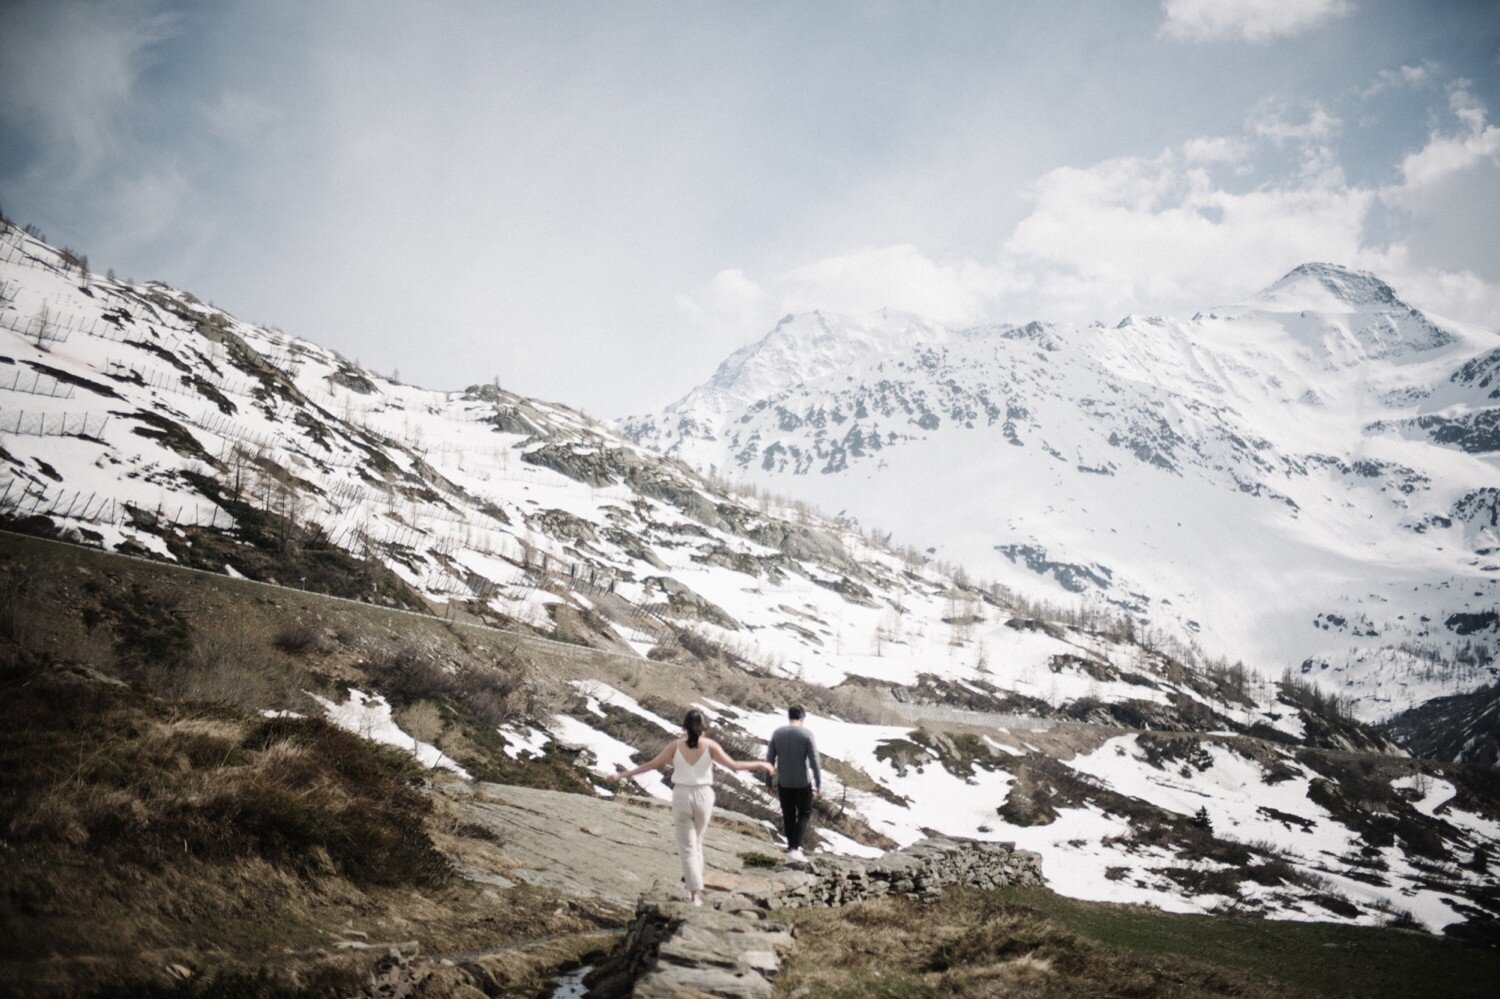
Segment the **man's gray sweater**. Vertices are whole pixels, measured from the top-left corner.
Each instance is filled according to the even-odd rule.
[[[777,729],[769,739],[766,760],[776,766],[778,786],[788,788],[807,788],[815,785],[821,789],[820,762],[812,735],[804,726],[786,725]]]

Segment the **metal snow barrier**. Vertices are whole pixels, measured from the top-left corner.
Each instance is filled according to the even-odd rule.
[[[138,368],[128,363],[107,358],[105,374],[128,383],[139,383],[144,387],[179,395],[194,397],[202,395],[195,385],[181,381],[182,377],[163,370],[149,367]]]
[[[9,434],[23,436],[68,436],[99,437],[110,420],[107,416],[102,417],[91,413],[32,413],[18,412],[9,417],[0,415],[0,434]]]
[[[39,372],[32,372],[31,377],[26,379],[24,372],[16,370],[8,382],[0,375],[0,390],[55,398],[72,399],[74,395],[73,386],[60,382],[55,378]]]
[[[185,416],[185,422],[223,439],[227,442],[249,444],[268,451],[274,450],[281,445],[277,438],[267,434],[251,430],[237,423],[221,413],[215,412],[199,417]],[[226,455],[220,454],[221,460]]]
[[[74,324],[83,322],[76,317],[56,317],[48,315],[36,315],[23,319],[18,315],[0,314],[0,327],[8,330],[24,338],[39,343],[65,343],[80,327]]]
[[[121,509],[118,501],[107,495],[101,495],[97,492],[67,491],[51,494],[44,489],[33,491],[15,479],[10,479],[0,491],[0,508],[19,518],[37,516],[88,523],[117,525],[121,523]]]
[[[125,342],[130,332],[121,326],[117,326],[110,320],[106,320],[93,329],[86,331],[87,335],[106,340],[110,342],[121,343]]]
[[[362,502],[368,495],[368,490],[363,484],[347,480],[341,480],[328,488],[328,495],[333,499],[351,502]]]
[[[28,252],[22,246],[8,241],[0,242],[0,263],[15,266],[22,266],[38,269],[58,270],[56,266]]]

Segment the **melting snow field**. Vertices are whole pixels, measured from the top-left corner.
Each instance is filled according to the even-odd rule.
[[[467,779],[471,779],[469,774],[453,760],[431,745],[420,741],[402,731],[392,718],[392,709],[383,697],[376,695],[372,696],[351,688],[348,692],[348,700],[340,704],[313,694],[309,694],[324,710],[329,721],[346,730],[373,741],[398,748],[410,753],[424,766],[430,769],[443,768]]]
[[[1120,795],[1186,818],[1204,810],[1220,838],[1273,850],[1314,888],[1242,882],[1234,895],[1184,892],[1179,878],[1222,871],[1229,866],[1215,861],[1183,859],[1173,849],[1134,842],[1131,823],[1092,804],[1058,807],[1056,818],[1044,825],[1015,826],[997,813],[1016,780],[1006,766],[1023,765],[1024,756],[992,739],[983,740],[995,753],[965,776],[950,771],[939,759],[909,751],[914,730],[903,726],[861,724],[815,716],[807,721],[823,758],[851,766],[878,784],[884,794],[851,787],[823,767],[823,796],[857,813],[872,829],[905,846],[933,833],[1013,843],[1041,854],[1048,885],[1062,894],[1086,900],[1148,904],[1174,912],[1211,912],[1225,906],[1252,904],[1274,918],[1325,921],[1342,917],[1310,899],[1333,889],[1359,907],[1355,922],[1378,924],[1399,908],[1435,931],[1462,919],[1459,900],[1423,887],[1425,873],[1398,849],[1383,850],[1384,886],[1347,875],[1345,858],[1360,853],[1361,837],[1308,797],[1314,773],[1287,756],[1277,758],[1273,777],[1262,763],[1209,741],[1189,758],[1153,766],[1135,734],[1112,738],[1067,762],[1067,767]],[[560,714],[548,728],[554,737],[592,752],[592,769],[601,775],[632,764],[630,748],[581,720]],[[739,710],[710,699],[699,705],[717,726],[763,741],[786,720],[780,714]],[[605,683],[579,683],[591,714],[604,704],[616,705],[660,727],[664,744],[678,728]],[[1427,816],[1443,811],[1455,788],[1441,780],[1402,779],[1394,787],[1424,789],[1415,806]],[[1500,824],[1453,810],[1442,817],[1478,843],[1500,841]],[[819,830],[826,849],[859,857],[880,853],[831,831]],[[637,778],[648,794],[665,799],[670,793],[657,773]]]

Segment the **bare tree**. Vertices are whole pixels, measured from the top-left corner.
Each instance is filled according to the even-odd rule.
[[[35,336],[37,349],[47,351],[46,341],[51,334],[55,321],[52,316],[49,306],[44,302],[34,321],[36,325]]]

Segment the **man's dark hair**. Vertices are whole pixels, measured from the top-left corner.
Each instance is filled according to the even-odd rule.
[[[787,713],[789,720],[794,721],[803,719],[805,715],[804,709],[800,706],[790,706]]]

